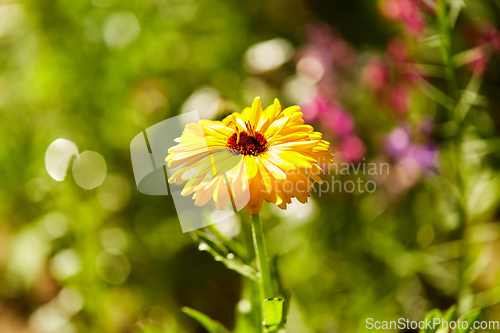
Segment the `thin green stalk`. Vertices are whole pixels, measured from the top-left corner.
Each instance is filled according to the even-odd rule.
[[[247,264],[249,264],[254,260],[255,256],[255,252],[253,244],[252,219],[244,210],[237,212],[240,216],[241,222],[242,234],[241,241],[246,250],[246,255],[245,259]],[[262,306],[261,297],[260,283],[254,280],[248,280],[247,278],[247,283],[249,283],[250,295],[249,299],[251,300],[252,309],[258,309],[260,310]],[[250,316],[255,328],[260,328],[259,332],[262,331],[262,315],[261,311],[254,310],[249,316]],[[235,330],[237,333],[238,331],[236,328]]]
[[[458,204],[460,219],[460,223],[459,230],[462,241],[465,237],[465,233],[467,225],[466,197],[465,188],[465,181],[462,177],[461,168],[463,163],[461,145],[462,147],[462,138],[465,127],[460,109],[457,105],[459,104],[459,98],[457,81],[456,77],[455,68],[452,57],[452,43],[449,22],[447,15],[446,0],[438,0],[437,16],[439,28],[443,42],[440,44],[444,60],[450,72],[450,94],[453,101],[452,110],[452,118],[457,122],[458,130],[453,141],[453,146],[455,158],[454,173],[455,183],[460,192],[460,196]],[[461,301],[461,292],[467,288],[465,277],[465,272],[467,268],[467,249],[464,248],[460,262],[459,275],[459,308]]]
[[[269,263],[268,259],[264,236],[260,215],[252,215],[252,232],[254,245],[258,267],[258,271],[260,272],[260,286],[262,297],[262,301],[267,298],[271,298],[274,297],[272,282]]]
[[[442,51],[445,64],[448,68],[450,75],[450,92],[452,107],[452,117],[457,123],[458,129],[453,142],[455,154],[455,182],[461,192],[462,197],[460,202],[461,206],[461,214],[463,215],[461,219],[461,228],[465,229],[465,218],[466,214],[464,213],[465,207],[462,201],[464,193],[464,182],[461,177],[460,170],[460,166],[462,165],[461,148],[461,143],[464,126],[461,115],[460,110],[457,106],[459,102],[459,97],[455,67],[452,58],[452,42],[449,21],[447,18],[447,9],[445,0],[438,0],[437,17],[439,29],[442,37],[442,41],[440,45]]]
[[[448,21],[447,18],[446,0],[439,0],[438,5],[437,12],[438,24],[442,39],[440,46],[442,51],[445,64],[448,68],[450,77],[450,88],[451,97],[454,103],[452,110],[455,108],[456,103],[458,100],[458,91],[456,81],[456,77],[455,70],[452,58],[452,50],[451,35]]]

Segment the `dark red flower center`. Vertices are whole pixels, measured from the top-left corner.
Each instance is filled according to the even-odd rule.
[[[247,132],[244,131],[239,133],[234,133],[229,139],[227,143],[227,147],[233,150],[236,154],[251,155],[256,156],[263,152],[267,150],[267,141],[263,135],[255,131],[253,136],[248,135]]]

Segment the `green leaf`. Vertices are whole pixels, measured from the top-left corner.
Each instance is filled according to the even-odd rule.
[[[152,326],[145,326],[140,329],[140,333],[162,333],[162,332],[159,328]]]
[[[416,64],[412,66],[419,72],[423,73],[427,77],[434,77],[438,78],[449,79],[450,77],[450,73],[449,68],[446,67],[441,65],[423,64]]]
[[[431,48],[435,47],[440,46],[443,41],[444,37],[440,34],[438,34],[426,38],[422,40],[422,44],[426,47]]]
[[[450,8],[448,16],[448,21],[450,28],[454,27],[458,17],[462,8],[465,7],[465,2],[462,0],[449,0],[448,3],[449,1]]]
[[[213,320],[206,315],[198,311],[188,307],[184,307],[183,306],[182,311],[197,321],[210,333],[230,333],[220,322]]]
[[[236,255],[241,258],[246,258],[247,254],[247,252],[245,248],[239,243],[225,236],[219,231],[215,225],[215,223],[208,225],[208,227],[207,227],[214,236],[223,244],[227,247],[229,251],[233,252]]]
[[[442,314],[441,314],[440,310],[436,309],[432,309],[426,316],[426,321],[433,323],[433,321],[436,317],[437,318],[441,319]],[[433,333],[437,331],[438,325],[436,325],[435,329],[433,324],[431,324],[431,328],[424,328],[419,331],[422,333]]]
[[[469,111],[471,106],[475,104],[477,99],[480,99],[478,92],[482,82],[482,75],[472,75],[466,88],[462,93],[461,97],[455,109],[455,113],[456,113],[460,120],[463,120]]]
[[[456,309],[455,305],[454,305],[450,307],[444,315],[443,317],[443,321],[445,321],[449,322],[453,320]]]
[[[467,328],[462,328],[463,326],[461,322],[460,324],[460,328],[456,329],[456,333],[468,333],[472,331],[473,327],[473,323],[479,319],[480,314],[480,310],[478,309],[474,309],[460,317],[460,321],[464,321],[468,323],[468,324]]]
[[[451,106],[453,105],[453,99],[437,88],[425,80],[421,80],[418,84],[419,89],[426,95],[433,100],[438,104],[451,111],[452,110]]]
[[[197,239],[199,243],[199,249],[207,252],[214,256],[214,259],[221,262],[228,268],[235,271],[240,274],[248,278],[258,282],[257,271],[252,267],[247,265],[238,257],[234,254],[229,252],[225,246],[216,239],[205,233],[197,230],[192,232],[192,233]]]
[[[161,327],[161,325],[157,324],[151,324],[144,326],[140,327],[138,332],[141,333],[178,333],[182,332],[180,331],[176,328],[176,326],[173,327],[169,326],[165,327]]]
[[[284,311],[284,299],[278,298],[272,298],[264,300],[263,305],[263,317],[264,319],[263,324],[268,328],[269,332],[273,332],[277,330],[283,319]]]
[[[247,279],[243,279],[242,284],[242,289],[239,304],[238,302],[233,332],[241,333],[253,333],[261,331],[262,323],[260,308],[260,290],[257,282]]]

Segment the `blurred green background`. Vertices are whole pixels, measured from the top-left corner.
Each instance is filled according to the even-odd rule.
[[[250,104],[255,96],[261,96],[266,106],[277,96],[283,105],[301,104],[305,118],[329,139],[336,163],[353,163],[351,168],[374,162],[390,164],[389,174],[340,174],[332,167],[325,180],[376,182],[376,190],[314,192],[309,205],[294,204],[285,212],[265,204],[263,215],[270,255],[275,261],[282,285],[290,297],[287,333],[364,331],[365,319],[392,320],[402,317],[420,321],[431,308],[445,309],[456,303],[461,314],[475,307],[483,309],[483,320],[500,320],[500,230],[498,205],[500,197],[500,140],[498,136],[500,97],[500,32],[500,2],[487,0],[449,1],[444,26],[432,0],[394,0],[374,1],[312,0],[229,1],[215,0],[38,0],[0,2],[0,333],[51,332],[206,332],[180,310],[182,306],[194,307],[237,332],[256,332],[243,321],[251,305],[241,294],[248,282],[200,250],[189,234],[182,234],[171,197],[141,195],[136,188],[130,158],[130,140],[147,127],[185,111],[198,110],[202,118],[219,119]],[[47,171],[54,158],[45,156],[50,144],[60,138],[73,142],[79,152],[92,151],[102,155],[107,169],[73,170],[70,164],[65,181],[56,181]],[[215,226],[223,236],[241,242],[248,236],[248,220],[240,215]],[[74,179],[97,179],[105,176],[103,183],[88,191]]]

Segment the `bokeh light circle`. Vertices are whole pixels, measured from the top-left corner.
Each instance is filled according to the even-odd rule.
[[[99,276],[105,281],[112,284],[121,284],[126,281],[130,273],[131,269],[130,263],[128,259],[119,249],[109,248],[99,253],[96,259],[96,269]]]
[[[91,151],[84,151],[76,158],[73,164],[72,170],[74,179],[77,184],[81,187],[88,190],[95,188],[102,184],[106,176],[106,163],[104,158],[99,154],[95,152]]]
[[[134,14],[129,12],[123,13],[116,13],[111,15],[107,18],[103,32],[103,36],[106,43],[109,47],[114,48],[121,48],[125,47],[131,43],[136,40],[140,33],[141,29],[140,24],[137,18]]]
[[[47,171],[51,177],[57,181],[63,181],[66,176],[68,167],[72,157],[74,156],[78,156],[79,152],[77,146],[72,142],[68,140],[64,139],[57,139],[48,146],[45,156],[45,166]]]

